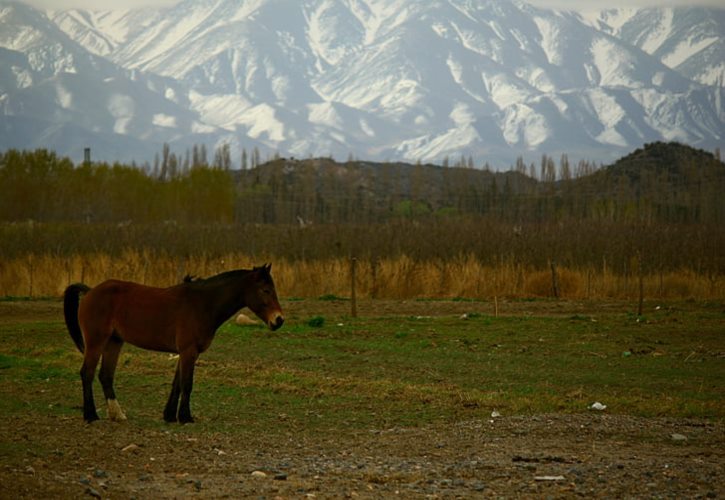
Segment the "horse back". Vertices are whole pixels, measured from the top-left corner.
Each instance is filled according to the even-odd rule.
[[[108,280],[91,289],[83,298],[79,308],[79,318],[85,336],[97,335],[101,337],[114,335],[129,343],[145,349],[169,352],[179,352],[185,344],[192,341],[190,337],[194,328],[194,315],[190,314],[189,301],[184,292],[183,287],[158,288],[121,280]]]

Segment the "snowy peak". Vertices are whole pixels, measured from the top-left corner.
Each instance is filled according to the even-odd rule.
[[[725,9],[683,8],[650,9],[632,9],[603,11],[586,17],[589,22],[617,38],[636,47],[653,56],[669,67],[694,80],[707,85],[725,86]]]
[[[585,13],[563,12],[537,8],[518,0],[211,0],[185,0],[169,8],[137,11],[60,11],[47,16],[26,6],[0,1],[0,101],[5,116],[20,117],[32,93],[37,119],[43,114],[41,102],[54,103],[45,113],[54,127],[72,122],[92,134],[118,135],[155,147],[163,141],[181,149],[200,141],[212,148],[228,141],[235,157],[244,146],[294,156],[327,155],[375,159],[440,161],[447,156],[471,155],[480,162],[506,167],[520,154],[535,159],[543,153],[607,161],[646,142],[677,140],[710,150],[720,144],[725,134],[723,102],[725,65],[723,10],[698,9],[620,9]],[[60,92],[52,82],[76,73],[75,92]],[[68,114],[83,93],[103,111],[80,108]],[[83,149],[72,140],[69,147],[77,158]],[[109,82],[126,82],[122,93]]]

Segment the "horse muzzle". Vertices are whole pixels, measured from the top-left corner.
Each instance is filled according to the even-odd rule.
[[[281,313],[277,312],[272,315],[268,320],[267,323],[270,329],[274,331],[278,329],[282,326],[284,322],[284,318]]]

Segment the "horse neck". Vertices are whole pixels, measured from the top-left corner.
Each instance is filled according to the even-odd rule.
[[[212,283],[207,283],[208,289],[206,294],[207,300],[207,305],[211,312],[215,328],[217,328],[228,319],[237,311],[245,306],[245,292],[250,274],[249,270],[219,277]]]

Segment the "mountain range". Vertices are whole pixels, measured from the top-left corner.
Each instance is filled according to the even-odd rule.
[[[150,162],[166,143],[179,154],[197,143],[213,149],[227,142],[235,160],[245,150],[259,149],[263,155],[356,157],[365,160],[442,162],[446,157],[472,157],[475,162],[505,169],[520,156],[535,162],[543,154],[608,162],[648,142],[673,140],[708,150],[722,146],[725,138],[725,10],[698,8],[611,9],[593,12],[548,11],[517,0],[187,0],[166,8],[102,11],[79,10],[39,11],[25,4],[0,0],[0,149],[45,147],[79,161],[88,146],[97,160]]]

